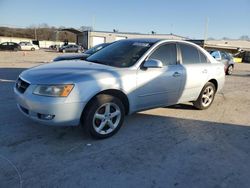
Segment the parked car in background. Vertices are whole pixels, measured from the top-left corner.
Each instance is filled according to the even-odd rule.
[[[74,60],[79,59],[84,60],[91,55],[104,48],[110,44],[111,43],[104,43],[97,45],[92,48],[89,48],[91,49],[85,51],[84,53],[72,55],[65,55],[59,56],[52,60],[55,62],[56,61],[70,60]]]
[[[20,42],[19,44],[21,48],[21,50],[33,51],[38,50],[39,50],[39,47],[38,46],[33,44],[29,42]]]
[[[67,44],[69,45],[63,45],[63,46],[59,48],[59,52],[64,52],[62,53],[70,52],[74,52],[79,53],[83,51],[83,48],[81,46],[72,44]]]
[[[50,44],[49,49],[55,50],[58,50],[60,47],[60,45],[51,45]]]
[[[1,43],[0,46],[0,50],[7,51],[16,51],[20,50],[20,45],[16,43],[12,42],[3,42],[5,43]]]
[[[21,73],[15,84],[14,90],[18,106],[22,113],[31,119],[44,124],[53,125],[61,125],[76,126],[82,123],[86,131],[92,136],[96,138],[106,138],[115,134],[123,124],[124,116],[135,112],[153,108],[162,107],[184,102],[192,101],[195,107],[199,109],[206,109],[210,107],[215,97],[215,93],[221,90],[224,84],[225,77],[224,70],[224,65],[215,60],[209,53],[202,48],[190,42],[175,40],[147,39],[128,39],[124,40],[120,40],[112,44],[90,56],[84,61],[69,61],[55,62],[35,67]]]
[[[212,56],[218,61],[223,63],[225,67],[225,72],[227,75],[231,75],[233,72],[234,67],[234,63],[232,54],[229,53],[224,51],[214,50],[210,50],[212,51],[209,51]]]

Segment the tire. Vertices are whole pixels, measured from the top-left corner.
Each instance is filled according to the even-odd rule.
[[[66,52],[65,48],[64,50],[62,50],[63,53],[67,53]]]
[[[35,48],[31,48],[31,51],[35,51]]]
[[[214,84],[210,82],[208,82],[203,88],[197,100],[193,103],[196,108],[201,110],[208,109],[211,105],[213,102],[215,96],[216,90]]]
[[[234,68],[233,65],[229,65],[226,71],[226,75],[231,75],[233,71]]]
[[[125,110],[121,100],[113,96],[104,94],[99,94],[101,95],[96,96],[88,105],[84,111],[81,120],[84,128],[87,133],[94,138],[101,139],[107,138],[113,136],[119,130],[123,123],[125,114]]]

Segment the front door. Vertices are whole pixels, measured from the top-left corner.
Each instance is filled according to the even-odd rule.
[[[177,63],[177,55],[176,44],[172,43],[164,44],[160,46],[150,55],[149,55],[148,59],[155,59],[160,60],[163,64],[163,68],[151,68],[143,69],[145,68],[140,68],[137,73],[137,88],[136,92],[137,100],[136,99],[137,105],[137,110],[151,108],[159,106],[163,106],[167,105],[174,104],[179,100],[180,92],[179,94],[181,84],[183,77],[183,67]]]

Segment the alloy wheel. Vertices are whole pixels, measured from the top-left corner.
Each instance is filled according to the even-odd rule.
[[[228,71],[227,71],[229,75],[231,75],[233,71],[233,66],[229,66],[228,69]]]
[[[121,111],[119,107],[119,106],[114,103],[105,103],[97,109],[94,115],[93,120],[93,126],[96,132],[100,134],[104,135],[108,134],[112,132],[116,129],[120,122],[121,118]]]
[[[205,107],[209,106],[213,100],[214,94],[214,90],[212,86],[208,86],[204,91],[202,95],[202,105]]]

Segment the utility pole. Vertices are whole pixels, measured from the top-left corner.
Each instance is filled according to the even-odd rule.
[[[37,36],[36,27],[34,28],[35,36],[35,40],[37,40]]]
[[[207,40],[208,30],[209,19],[207,16],[206,21],[204,35],[204,41],[206,41]]]
[[[94,32],[95,24],[95,15],[93,15],[92,20],[92,28]]]

